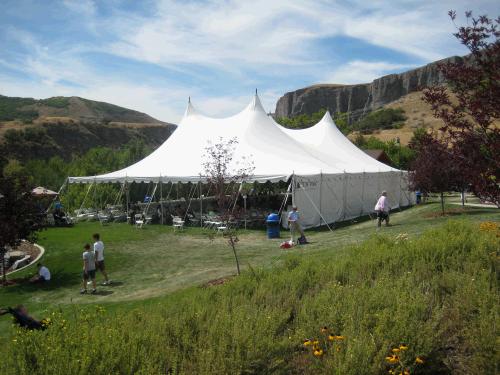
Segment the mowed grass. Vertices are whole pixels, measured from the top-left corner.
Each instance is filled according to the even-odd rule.
[[[0,374],[207,374],[387,374],[391,366],[385,358],[403,343],[408,350],[398,354],[411,374],[495,374],[497,369],[498,305],[497,271],[499,264],[498,229],[494,224],[482,232],[478,221],[498,221],[498,211],[473,210],[453,221],[433,217],[433,206],[423,206],[392,216],[396,226],[375,231],[372,222],[362,223],[334,232],[312,232],[309,237],[315,242],[307,247],[273,255],[267,253],[248,255],[255,243],[247,244],[245,240],[259,241],[270,250],[277,244],[259,239],[262,234],[250,233],[242,237],[241,252],[256,263],[242,275],[221,286],[200,288],[196,286],[178,290],[162,296],[130,302],[102,304],[108,296],[89,296],[88,304],[61,305],[61,310],[52,308],[53,325],[46,331],[29,333],[18,329],[0,348]],[[317,339],[324,352],[317,357],[303,343],[306,338]],[[325,325],[329,334],[345,337],[326,347],[327,335],[319,330]],[[414,363],[417,356],[424,360],[423,364]],[[171,239],[173,234],[157,233]],[[198,276],[188,282],[198,284]]]
[[[124,224],[114,224],[103,226],[95,223],[81,223],[72,228],[52,228],[40,233],[38,242],[47,250],[42,260],[51,270],[53,279],[49,285],[43,287],[24,284],[0,288],[0,306],[11,306],[22,303],[36,316],[42,316],[48,310],[82,303],[119,304],[134,306],[144,300],[165,295],[177,290],[235,274],[234,257],[224,238],[220,236],[210,239],[207,232],[198,228],[188,228],[182,232],[174,233],[171,227],[153,225],[140,229]],[[393,226],[381,228],[378,232],[374,220],[356,223],[336,229],[332,232],[326,230],[308,231],[307,235],[311,244],[285,251],[279,249],[279,243],[288,237],[288,232],[282,232],[282,239],[268,240],[264,231],[242,231],[239,235],[238,252],[243,270],[262,267],[269,268],[282,262],[291,254],[303,255],[316,254],[329,258],[335,256],[347,244],[360,243],[377,232],[393,237],[405,232],[411,238],[415,238],[424,231],[448,221],[450,217],[433,216],[439,209],[439,205],[429,204],[416,207],[390,215]],[[114,283],[110,286],[100,286],[98,296],[79,295],[81,277],[83,244],[91,241],[91,235],[99,231],[105,244],[106,265],[110,276]],[[462,212],[455,214],[454,218],[471,221],[500,220],[499,209],[487,209],[467,208]],[[8,320],[4,318],[0,320],[0,338],[9,334],[10,330]],[[18,278],[37,272],[34,266],[13,276]],[[98,274],[98,280],[102,281],[102,276]]]

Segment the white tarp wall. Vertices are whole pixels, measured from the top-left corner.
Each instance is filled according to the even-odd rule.
[[[351,219],[373,212],[375,204],[382,191],[386,190],[391,209],[413,204],[412,195],[408,190],[406,172],[395,172],[365,173],[323,174],[308,176],[293,176],[293,202],[299,209],[302,227],[309,228],[341,221]]]

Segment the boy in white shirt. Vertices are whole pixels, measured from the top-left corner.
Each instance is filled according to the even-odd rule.
[[[105,271],[104,256],[104,245],[102,241],[100,239],[100,235],[96,232],[93,236],[94,242],[95,240],[93,247],[96,259],[96,268],[101,272],[105,279],[105,281],[101,284],[103,285],[107,285],[111,284],[111,282],[108,278],[107,272]]]
[[[37,264],[38,269],[38,273],[31,280],[32,283],[44,283],[50,281],[51,277],[51,275],[49,269],[41,263]]]

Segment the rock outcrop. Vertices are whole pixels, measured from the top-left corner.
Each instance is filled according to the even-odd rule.
[[[444,78],[438,69],[438,64],[446,62],[463,62],[464,58],[456,56],[431,63],[422,67],[399,74],[392,74],[376,79],[372,83],[349,85],[319,84],[287,93],[277,101],[274,117],[292,117],[302,114],[311,114],[325,108],[332,113],[339,112],[348,113],[349,122],[357,121],[370,112],[379,108],[412,92],[420,90],[424,87],[444,83]]]

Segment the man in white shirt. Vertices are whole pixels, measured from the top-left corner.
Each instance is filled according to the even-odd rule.
[[[389,226],[389,214],[390,208],[387,197],[387,192],[383,191],[375,206],[374,210],[377,212],[378,222],[378,227],[381,227],[381,223],[385,220],[386,224],[386,226]]]
[[[36,283],[42,283],[50,281],[51,277],[51,275],[49,269],[41,263],[37,263],[38,270],[38,274],[34,276],[31,280],[31,282]]]
[[[298,231],[299,234],[300,232],[301,237],[304,237],[304,233],[299,221],[299,214],[296,206],[292,206],[292,211],[289,212],[288,217],[288,224],[291,234],[291,241],[295,243],[295,237]]]
[[[108,276],[105,270],[104,257],[104,245],[102,241],[100,239],[100,235],[96,232],[93,236],[94,242],[95,240],[93,247],[96,259],[96,267],[103,275],[105,279],[105,281],[101,284],[103,285],[107,285],[111,284],[111,282],[108,278]]]

